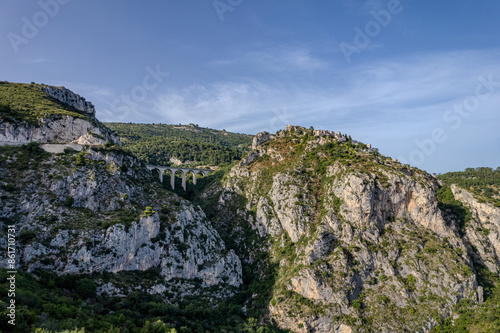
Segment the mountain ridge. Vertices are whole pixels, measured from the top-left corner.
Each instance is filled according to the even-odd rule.
[[[478,314],[494,315],[493,304],[499,297],[497,276],[500,250],[500,209],[460,187],[445,184],[423,170],[402,164],[341,133],[290,125],[274,134],[260,132],[251,139],[243,136],[243,144],[253,148],[198,182],[188,193],[177,195],[148,170],[141,159],[119,148],[119,138],[95,118],[89,103],[84,118],[54,109],[41,118],[25,119],[11,103],[3,109],[1,128],[18,128],[21,146],[0,146],[0,231],[15,221],[20,254],[20,296],[27,314],[20,332],[43,326],[52,330],[81,327],[96,332],[145,330],[158,320],[162,331],[294,332],[445,331],[460,328],[493,329],[499,320],[477,321]],[[47,153],[38,144],[46,142],[60,144],[79,141],[83,150]],[[109,136],[69,129],[60,123],[78,119]],[[80,104],[84,101],[56,87],[57,96],[66,102]],[[1,238],[0,251],[5,259],[6,237]],[[34,295],[35,286],[42,289],[43,299]],[[33,135],[33,128],[48,128]],[[25,87],[44,92],[41,86]],[[7,329],[6,322],[0,321],[0,328]],[[4,292],[1,303],[9,302]],[[37,107],[36,99],[27,107]]]

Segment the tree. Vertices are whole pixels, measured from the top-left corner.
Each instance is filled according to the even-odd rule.
[[[97,288],[96,284],[90,279],[89,278],[85,278],[80,281],[80,282],[77,288],[77,292],[83,299],[87,299],[90,298],[95,295]]]
[[[141,330],[140,333],[177,333],[176,329],[168,327],[166,324],[161,322],[161,320],[159,320],[154,323],[152,323],[149,321],[147,321]]]
[[[85,164],[85,154],[82,150],[76,157],[75,162],[76,166],[84,166]]]

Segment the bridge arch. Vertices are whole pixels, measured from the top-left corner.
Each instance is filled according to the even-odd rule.
[[[156,170],[159,174],[159,179],[162,184],[163,182],[163,175],[166,170],[170,171],[170,182],[172,189],[175,189],[175,176],[176,172],[181,171],[182,175],[182,186],[185,191],[187,190],[186,181],[187,173],[192,172],[193,176],[193,184],[196,185],[197,181],[197,174],[201,174],[206,177],[212,170],[208,169],[185,168],[167,167],[163,166],[147,165],[147,168],[152,171]]]

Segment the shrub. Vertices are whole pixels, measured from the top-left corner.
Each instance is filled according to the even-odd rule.
[[[151,206],[147,206],[145,210],[143,212],[141,216],[142,217],[147,217],[151,216],[157,212],[153,211],[152,207]]]
[[[2,187],[3,189],[8,192],[13,192],[15,188],[13,184],[12,183],[8,183],[4,185],[2,185]]]
[[[76,166],[84,166],[85,164],[85,153],[86,152],[82,151],[76,156],[75,162]]]
[[[36,232],[32,230],[23,230],[19,238],[21,242],[26,243],[30,242],[30,241],[36,237]]]
[[[91,280],[87,278],[83,278],[80,282],[77,288],[77,293],[83,298],[81,299],[86,299],[90,298],[94,296],[97,289],[97,287],[95,283]]]
[[[362,304],[361,303],[359,300],[355,300],[352,302],[352,306],[356,309],[358,310],[360,309]]]
[[[416,285],[416,281],[415,277],[412,274],[408,274],[404,281],[407,288],[410,292],[415,290]]]
[[[72,196],[68,196],[65,201],[64,205],[68,207],[72,207],[75,201],[75,200]]]

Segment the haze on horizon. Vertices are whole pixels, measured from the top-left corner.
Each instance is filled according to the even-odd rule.
[[[378,148],[382,153],[430,172],[446,172],[481,166],[500,167],[500,33],[500,3],[493,1],[438,1],[385,0],[301,1],[227,0],[178,2],[150,1],[146,3],[90,0],[44,0],[28,2],[7,0],[0,3],[0,80],[63,85],[96,104],[97,116],[101,121],[185,124],[189,123],[241,133],[275,132],[289,124],[339,131]]]

